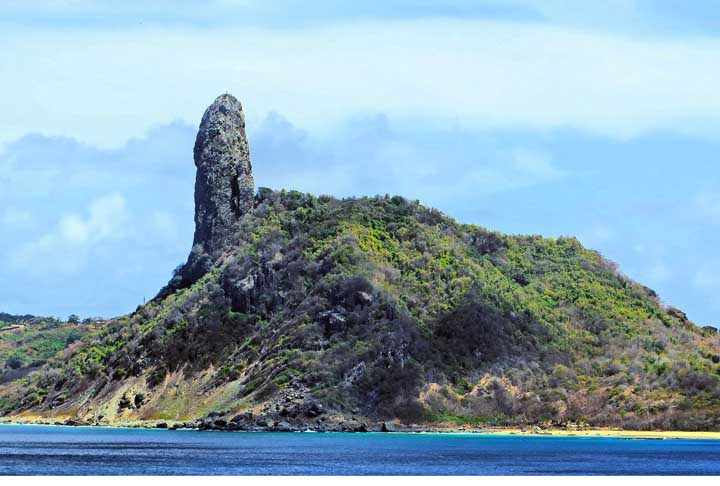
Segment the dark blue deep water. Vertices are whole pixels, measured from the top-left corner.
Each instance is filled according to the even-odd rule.
[[[0,475],[434,475],[565,475],[592,474],[615,475],[720,475],[720,441],[704,440],[632,440],[609,438],[495,436],[488,435],[293,433],[238,433],[98,428],[0,425]]]

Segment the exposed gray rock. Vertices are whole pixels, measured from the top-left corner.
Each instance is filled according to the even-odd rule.
[[[311,417],[318,417],[324,413],[324,409],[323,405],[319,402],[312,400],[308,400],[304,405],[304,412],[306,416]]]
[[[277,423],[273,429],[274,431],[281,432],[292,432],[295,430],[293,426],[289,423],[286,421],[282,421],[278,423]]]
[[[68,426],[85,426],[89,425],[89,423],[81,420],[69,419],[68,419],[63,422],[63,425]]]
[[[356,302],[362,305],[368,305],[368,304],[372,303],[373,299],[372,295],[366,292],[360,291],[358,291],[355,296],[355,298]]]
[[[203,115],[194,147],[194,159],[197,170],[195,188],[195,230],[193,246],[188,262],[182,272],[182,279],[186,285],[195,281],[208,271],[218,253],[222,251],[238,220],[253,207],[255,189],[245,125],[245,118],[241,103],[230,94],[223,94],[216,99]]]
[[[254,416],[252,412],[244,412],[246,413],[239,414],[235,416],[230,420],[233,422],[250,422],[253,420]]]
[[[268,419],[264,417],[261,417],[256,420],[256,424],[258,427],[265,428],[272,428],[275,424],[273,420]]]

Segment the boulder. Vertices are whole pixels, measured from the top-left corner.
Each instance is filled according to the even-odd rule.
[[[213,430],[215,427],[213,418],[207,417],[198,422],[197,427],[197,428],[201,430]]]
[[[145,396],[141,393],[137,393],[134,398],[134,404],[136,408],[140,408],[143,404],[145,400]]]
[[[291,424],[286,421],[282,421],[278,423],[273,427],[273,431],[282,432],[292,432],[295,430],[293,426]]]
[[[232,417],[231,422],[236,422],[234,423],[243,422],[251,422],[253,419],[253,413],[251,412],[244,412],[246,413],[239,414]]]
[[[68,419],[63,422],[63,425],[68,426],[85,426],[89,425],[88,423],[80,420],[70,419]]]
[[[274,425],[274,421],[264,417],[261,417],[257,419],[256,424],[258,427],[265,428],[272,428]]]
[[[304,404],[304,414],[309,417],[313,418],[322,415],[324,412],[324,407],[320,402],[316,401],[309,401]]]
[[[121,411],[125,409],[130,408],[132,404],[131,402],[126,395],[123,395],[120,399],[118,403],[118,410]]]

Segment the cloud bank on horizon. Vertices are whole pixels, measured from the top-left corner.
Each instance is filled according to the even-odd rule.
[[[218,93],[230,91],[243,101],[247,114],[257,184],[340,196],[391,193],[416,198],[462,220],[502,231],[553,236],[573,234],[619,263],[625,273],[657,290],[666,302],[682,308],[700,324],[719,324],[720,257],[717,253],[720,218],[720,169],[716,161],[720,140],[720,35],[715,28],[720,6],[712,2],[612,0],[611,4],[574,6],[558,0],[341,2],[255,1],[161,2],[66,2],[46,0],[30,3],[10,0],[1,6],[0,70],[3,74],[0,125],[0,310],[20,313],[106,315],[128,312],[159,289],[186,256],[192,239],[192,144],[201,113]]]

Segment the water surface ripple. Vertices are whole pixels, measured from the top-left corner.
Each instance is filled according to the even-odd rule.
[[[665,440],[635,440],[589,437],[540,437],[462,434],[425,434],[263,433],[241,433],[8,425],[0,425],[0,475],[549,475],[720,475],[720,441],[679,439]]]

